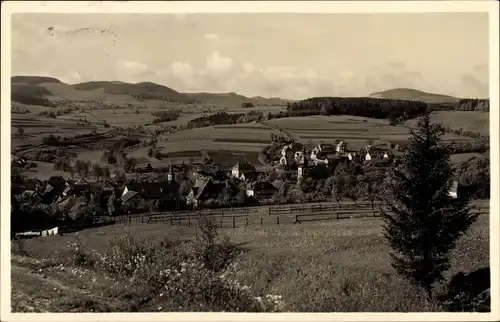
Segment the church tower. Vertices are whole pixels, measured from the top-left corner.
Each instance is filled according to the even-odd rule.
[[[175,176],[173,164],[171,162],[170,167],[170,171],[167,177],[168,182],[171,183],[175,183]]]
[[[304,179],[304,177],[307,177],[309,172],[308,165],[309,161],[306,155],[306,152],[304,148],[303,150],[302,157],[299,163],[297,173],[297,177],[298,181],[300,181]]]

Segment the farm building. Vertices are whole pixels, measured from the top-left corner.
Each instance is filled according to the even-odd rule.
[[[165,182],[135,183],[130,183],[125,186],[121,198],[122,202],[130,204],[135,204],[140,198],[144,201],[157,201],[164,207],[172,208],[177,207],[180,200],[180,194],[179,185],[174,182]]]
[[[193,180],[197,181],[198,180],[205,180],[212,179],[217,181],[221,181],[225,180],[229,177],[228,176],[227,172],[219,168],[214,171],[210,171],[202,167],[197,167],[193,172],[191,176]]]
[[[25,191],[38,192],[42,186],[43,184],[40,180],[36,179],[29,179],[25,177],[21,176],[11,176],[11,192],[13,195],[22,193]]]
[[[270,198],[274,195],[277,190],[277,188],[270,183],[265,181],[261,181],[257,182],[253,182],[247,185],[246,194],[249,197],[253,197],[257,199],[265,199]]]
[[[238,190],[235,186],[228,181],[222,182],[216,182],[211,179],[207,180],[200,180],[196,181],[188,195],[186,202],[188,206],[192,206],[194,208],[198,208],[202,202],[205,202],[211,199],[215,200],[222,193],[225,188],[230,188],[231,194],[235,195]]]
[[[241,161],[232,167],[231,172],[231,176],[238,178],[244,177],[243,180],[245,179],[249,179],[254,176],[255,176],[256,172],[256,168],[252,165],[249,163],[245,161]]]
[[[63,193],[65,189],[70,185],[62,176],[53,176],[48,180],[44,190],[41,194],[43,200],[45,204],[50,204],[59,197],[63,197]]]
[[[312,149],[310,156],[311,160],[315,163],[323,163],[327,164],[328,162],[328,158],[332,158],[335,157],[336,152],[336,148],[331,145],[319,144]]]
[[[347,143],[343,141],[340,141],[336,146],[336,152],[342,153],[346,153],[347,151]]]

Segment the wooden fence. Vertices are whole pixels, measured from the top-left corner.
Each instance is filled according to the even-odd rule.
[[[279,210],[270,208],[266,211],[259,213],[256,211],[241,211],[231,212],[211,211],[189,212],[145,214],[114,217],[113,220],[115,223],[128,224],[136,223],[145,224],[165,224],[190,227],[195,225],[200,218],[212,218],[223,228],[232,228],[243,227],[251,225],[261,225],[300,224],[304,222],[315,222],[348,219],[363,218],[376,218],[380,217],[380,212],[378,204],[373,210],[371,205],[363,204],[346,204],[340,205],[337,204],[333,205],[310,205],[307,207],[280,207]],[[489,206],[483,205],[473,206],[474,212],[482,214],[489,213]]]

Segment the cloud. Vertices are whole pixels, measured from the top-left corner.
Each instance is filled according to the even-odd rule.
[[[398,62],[390,62],[388,63],[374,66],[369,74],[367,74],[364,83],[367,94],[372,92],[394,88],[411,88],[422,89],[423,81],[423,75],[419,72],[408,68],[404,63]]]
[[[175,75],[180,77],[184,77],[193,75],[194,71],[193,67],[190,64],[182,62],[174,62],[169,66],[169,70]]]
[[[255,69],[256,71],[256,66],[251,63],[247,62],[246,62],[242,64],[242,67],[245,72],[250,73],[254,71]]]
[[[474,75],[470,73],[460,74],[461,85],[464,87],[464,93],[470,93],[469,95],[483,98],[489,96],[489,81],[483,81]]]
[[[145,64],[139,62],[131,61],[121,61],[120,63],[122,67],[133,73],[142,73],[148,70],[148,66]]]
[[[217,34],[211,33],[207,33],[209,34],[205,34],[204,37],[205,39],[210,40],[216,40],[220,38],[221,37]]]
[[[231,67],[233,62],[231,58],[222,56],[221,55],[218,51],[215,51],[206,57],[206,68],[208,71],[217,72],[223,72],[228,71]]]
[[[386,64],[387,66],[397,70],[402,70],[406,68],[406,65],[404,63],[396,61],[392,62],[390,62]]]

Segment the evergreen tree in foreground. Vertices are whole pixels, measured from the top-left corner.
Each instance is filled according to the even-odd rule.
[[[444,272],[449,269],[449,253],[454,247],[459,237],[467,231],[478,217],[470,212],[468,197],[452,198],[449,193],[453,180],[454,170],[450,162],[450,149],[442,144],[441,139],[444,133],[443,127],[439,124],[432,124],[428,115],[420,118],[416,129],[411,131],[409,148],[402,160],[402,164],[394,169],[388,179],[387,186],[388,190],[383,201],[386,209],[381,210],[384,221],[383,232],[392,250],[391,255],[393,268],[413,284],[421,287],[426,291],[428,298],[432,298],[433,284],[442,280]]]

